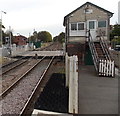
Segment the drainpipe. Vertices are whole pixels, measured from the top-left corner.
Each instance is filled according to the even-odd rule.
[[[87,18],[86,13],[88,8],[87,6],[84,10],[85,14],[85,32],[86,30],[85,35],[86,37],[87,38]],[[86,39],[86,41],[88,40]]]
[[[67,45],[70,35],[70,25],[69,27],[70,23],[70,17],[73,17],[73,15],[69,15],[71,16],[66,17],[66,42],[65,40],[66,46],[66,50],[65,50],[67,53]]]

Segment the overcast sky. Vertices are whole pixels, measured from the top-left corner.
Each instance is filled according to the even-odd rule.
[[[7,12],[7,14],[2,14],[3,25],[8,29],[10,25],[11,27],[14,35],[17,35],[17,33],[24,35],[28,37],[30,33],[31,36],[32,35],[34,28],[37,32],[42,31],[47,31],[51,33],[53,37],[57,35],[61,32],[64,32],[63,22],[64,16],[65,16],[74,10],[82,5],[86,2],[88,2],[88,0],[0,0],[0,10],[3,11]],[[117,21],[118,23],[118,1],[120,0],[89,0],[89,2],[91,2],[109,11],[114,13],[113,17],[111,19],[111,24],[116,24]]]

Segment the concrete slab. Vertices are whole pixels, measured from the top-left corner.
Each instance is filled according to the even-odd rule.
[[[118,114],[118,77],[113,78],[105,77],[98,77],[95,73],[94,66],[79,66],[79,114]]]
[[[64,55],[64,51],[33,51],[29,52],[30,53],[23,55],[26,56],[35,56],[36,53],[38,56],[63,56]]]
[[[32,112],[32,116],[73,116],[73,115],[65,113],[61,113],[49,111],[40,110],[34,109],[33,114]]]

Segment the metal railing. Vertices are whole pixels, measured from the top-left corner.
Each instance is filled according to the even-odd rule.
[[[98,71],[98,63],[99,59],[98,54],[95,47],[91,34],[89,29],[88,34],[88,41],[90,49],[92,56],[94,64],[96,71]]]
[[[101,33],[100,40],[99,38],[100,45],[102,48],[103,54],[104,52],[105,59],[100,59],[98,56],[98,52],[96,50],[97,45],[95,48],[94,42],[91,35],[90,30],[88,32],[88,41],[89,45],[93,60],[95,68],[98,73],[99,76],[106,76],[111,77],[109,76],[114,77],[115,73],[115,69],[114,62],[111,57],[108,46],[105,40],[104,39],[103,34],[102,36],[102,31]]]
[[[102,30],[100,30],[100,43],[104,53],[107,60],[112,60],[111,55],[109,51],[109,49],[108,45],[105,40],[103,34]]]

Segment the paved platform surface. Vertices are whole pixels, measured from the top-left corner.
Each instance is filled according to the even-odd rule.
[[[92,66],[79,66],[79,114],[118,114],[118,77],[116,76],[115,78],[103,77],[98,77],[95,73],[94,67]]]

